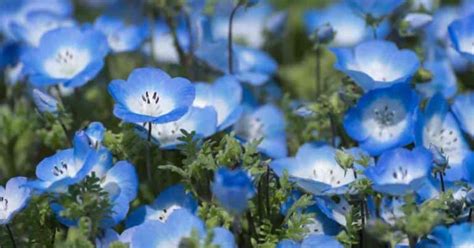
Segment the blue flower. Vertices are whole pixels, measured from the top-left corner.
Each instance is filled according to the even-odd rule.
[[[418,32],[423,29],[431,23],[433,19],[431,15],[424,13],[410,13],[404,17],[402,21],[402,25],[401,30],[403,35],[414,35]]]
[[[332,50],[338,59],[334,67],[350,77],[361,87],[366,91],[378,88],[386,87],[400,83],[408,83],[419,68],[419,60],[414,52],[405,49],[399,50],[395,44],[388,41],[376,40],[372,40],[361,43],[354,48],[333,48]]]
[[[98,30],[102,32],[107,36],[108,44],[112,51],[116,53],[132,51],[138,49],[147,37],[149,34],[149,30],[147,22],[143,21],[136,21],[130,22],[124,16],[110,15],[106,14],[99,17],[95,20],[94,27]]]
[[[151,137],[155,143],[157,143],[161,149],[175,149],[178,145],[184,143],[178,139],[183,137],[182,129],[190,133],[194,131],[196,135],[195,138],[206,138],[214,134],[217,129],[217,114],[214,108],[210,107],[200,108],[194,107],[190,107],[187,113],[178,120],[165,123],[151,123],[153,124],[144,123],[142,127],[137,127],[138,132],[143,138],[147,138],[149,128],[151,127]]]
[[[61,83],[68,87],[78,87],[83,85],[96,76],[104,65],[104,58],[108,52],[108,46],[105,36],[101,33],[89,27],[80,28],[78,27],[64,27],[49,31],[42,36],[38,47],[33,47],[26,50],[22,57],[26,72],[28,73],[30,82],[35,86],[42,87]]]
[[[270,166],[280,178],[286,170],[291,179],[293,181],[300,187],[306,191],[316,195],[335,194],[342,194],[347,192],[349,184],[354,181],[354,172],[350,169],[346,171],[340,167],[335,158],[335,150],[333,147],[319,143],[306,143],[298,149],[298,151],[295,157],[278,159],[273,161]]]
[[[87,136],[92,147],[98,148],[100,146],[105,134],[106,129],[105,128],[101,122],[91,122],[85,131],[85,133]]]
[[[317,205],[324,215],[340,224],[340,225],[345,226],[347,225],[346,221],[346,217],[352,210],[352,206],[344,197],[340,197],[334,198],[334,196],[331,197],[327,196],[319,196],[314,198]]]
[[[295,241],[288,239],[284,239],[277,243],[276,248],[300,248],[300,244]]]
[[[385,152],[382,154],[374,167],[370,167],[365,170],[365,174],[373,183],[374,190],[391,195],[402,195],[414,191],[422,185],[426,176],[428,176],[431,171],[433,160],[431,153],[426,149],[419,147],[412,151],[402,148],[398,148]]]
[[[465,177],[464,172],[464,166],[466,157],[470,154],[469,146],[464,138],[456,120],[454,116],[449,110],[448,104],[442,95],[437,94],[430,99],[425,108],[424,112],[418,110],[415,131],[415,142],[417,146],[422,146],[432,151],[434,157],[436,161],[446,159],[450,168],[447,169],[445,179],[449,181],[459,180]],[[467,108],[464,102],[462,108]]]
[[[175,211],[179,209],[185,209],[194,214],[197,209],[197,202],[190,193],[186,193],[183,184],[178,184],[169,187],[160,193],[160,194],[154,201],[151,205],[147,205],[141,206],[131,212],[125,223],[127,228],[139,225],[145,222],[152,220],[158,221],[165,222],[171,214]]]
[[[179,64],[179,56],[171,30],[169,26],[166,21],[162,18],[158,18],[154,25],[154,30],[152,38],[151,52],[154,58],[159,62],[164,63]],[[178,45],[182,48],[184,52],[188,52],[191,47],[191,43],[189,31],[189,27],[186,25],[186,21],[183,16],[179,16],[176,21],[179,22],[176,29],[176,33],[178,40]]]
[[[26,185],[33,188],[41,191],[54,192],[62,191],[66,190],[68,186],[76,183],[82,180],[92,169],[97,163],[100,163],[105,160],[111,159],[110,152],[102,150],[96,151],[90,148],[87,136],[82,130],[76,133],[73,141],[74,147],[69,149],[59,151],[55,154],[42,160],[36,168],[36,175],[38,179],[27,183]]]
[[[276,72],[278,66],[275,60],[266,53],[264,51],[253,48],[245,47],[234,43],[233,48],[233,75],[240,81],[248,83],[252,85],[259,86],[267,82]],[[200,59],[207,63],[211,67],[225,74],[229,74],[228,49],[226,40],[212,43],[205,43],[195,51],[195,55]]]
[[[385,0],[381,1],[375,0],[345,0],[346,3],[357,13],[364,15],[369,15],[376,18],[382,18],[390,14],[396,10],[400,6],[404,3],[404,0]]]
[[[307,34],[313,33],[317,27],[327,24],[331,25],[335,32],[335,36],[333,40],[330,44],[336,47],[346,47],[353,46],[365,40],[372,39],[373,35],[373,30],[365,24],[364,19],[354,13],[346,4],[337,3],[321,10],[310,10],[306,11],[303,17]],[[384,21],[376,28],[377,38],[383,38],[390,32],[388,21]],[[344,19],[340,17],[344,15]]]
[[[0,187],[0,225],[4,225],[9,223],[13,219],[15,215],[25,207],[29,200],[30,196],[30,189],[24,186],[28,179],[24,177],[14,177],[9,179],[5,187],[1,186]]]
[[[452,42],[454,48],[462,55],[467,59],[474,62],[474,53],[472,48],[472,44],[474,41],[474,37],[472,34],[472,30],[474,27],[474,14],[464,18],[456,20],[449,25],[448,29],[450,38]]]
[[[201,219],[190,213],[184,209],[180,209],[175,211],[171,214],[166,222],[154,221],[148,221],[141,225],[134,227],[131,239],[131,247],[153,247],[158,248],[179,247],[183,238],[190,238],[193,231],[197,233],[198,237],[203,238],[205,237],[205,226]]]
[[[348,110],[344,117],[344,127],[348,135],[355,140],[359,142],[359,146],[373,156],[377,156],[386,150],[397,147],[407,145],[413,141],[413,130],[414,124],[413,117],[419,101],[417,94],[407,85],[396,85],[389,88],[378,89],[370,91],[361,97],[356,105]]]
[[[215,173],[213,182],[211,188],[213,195],[217,200],[228,212],[239,215],[243,213],[247,209],[248,205],[248,201],[256,194],[255,189],[251,179],[247,173],[243,170],[239,169],[231,170],[224,167],[220,167]]]
[[[471,247],[474,243],[474,224],[467,222],[469,223],[456,224],[449,227],[443,226],[438,226],[434,228],[430,235],[419,243],[420,247],[430,247],[434,248],[451,247]]]
[[[258,146],[259,151],[272,158],[279,158],[287,156],[286,134],[285,129],[285,122],[283,113],[276,107],[270,104],[266,105],[262,106],[249,113],[245,113],[239,121],[235,124],[234,128],[237,139],[238,138],[245,142],[251,142],[263,139],[261,143]]]
[[[77,24],[71,19],[63,16],[59,16],[49,12],[32,12],[25,16],[26,19],[23,23],[13,22],[10,25],[11,32],[15,35],[15,39],[23,42],[30,46],[39,46],[41,38],[44,34],[51,30],[61,27],[69,27]]]
[[[444,60],[430,61],[424,63],[424,68],[430,71],[432,75],[432,80],[428,82],[417,84],[416,87],[417,91],[421,93],[423,97],[428,98],[439,92],[445,97],[449,98],[455,95],[458,89],[456,76],[452,67],[450,63],[445,58]]]
[[[223,248],[237,248],[237,244],[235,243],[235,239],[233,234],[228,230],[222,227],[217,227],[212,230],[214,236],[213,237],[212,244],[218,247]]]
[[[58,104],[57,100],[53,97],[37,89],[33,89],[33,100],[36,106],[41,113],[46,112],[53,113],[51,114],[56,114],[58,111]]]
[[[241,106],[241,103],[243,95],[243,91],[241,86],[235,78],[231,76],[225,76],[217,79],[213,84],[199,83],[195,84],[196,90],[196,97],[193,103],[193,106],[202,108],[211,107],[217,112],[217,121],[218,131],[223,130],[234,124],[240,117],[243,110]]]
[[[301,248],[322,247],[341,248],[345,247],[342,244],[337,241],[337,239],[333,236],[324,235],[318,234],[314,234],[307,237],[302,241]]]
[[[452,110],[457,119],[458,120],[463,131],[470,135],[470,137],[474,137],[474,113],[473,109],[474,103],[474,93],[468,92],[459,95],[455,97],[452,107]]]
[[[164,123],[178,120],[187,112],[195,97],[195,91],[194,87],[187,79],[181,78],[172,78],[162,70],[151,68],[140,68],[132,71],[127,80],[113,80],[109,86],[109,92],[116,102],[114,109],[114,115],[127,122],[136,123],[150,122],[155,123]]]
[[[102,234],[97,237],[96,236],[95,243],[96,247],[99,248],[109,248],[110,245],[115,242],[119,240],[120,236],[116,231],[110,228],[105,230],[104,230]]]

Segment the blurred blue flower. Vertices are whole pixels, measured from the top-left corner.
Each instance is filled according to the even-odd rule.
[[[145,222],[152,220],[158,221],[165,222],[172,213],[177,210],[182,208],[187,210],[194,215],[197,209],[197,202],[190,193],[186,193],[184,186],[182,184],[178,184],[169,187],[162,191],[156,199],[155,199],[151,205],[147,205],[141,206],[131,212],[125,222],[126,227],[128,228],[139,225]]]
[[[24,177],[13,177],[8,180],[5,187],[0,186],[0,225],[4,225],[9,223],[13,219],[15,215],[25,207],[29,200],[30,196],[30,189],[24,186],[28,179]]]
[[[474,103],[474,92],[465,92],[467,93],[460,94],[456,96],[452,105],[452,110],[455,116],[459,122],[460,126],[464,132],[466,132],[470,137],[474,137],[474,109],[473,111]]]
[[[171,30],[167,22],[162,18],[158,18],[154,25],[154,29],[152,33],[152,39],[151,52],[154,58],[159,62],[163,63],[180,64],[179,56]],[[189,27],[186,25],[186,21],[183,16],[177,16],[176,19],[177,25],[176,30],[176,34],[178,39],[178,43],[181,48],[184,52],[189,52],[191,47],[191,43],[189,31]]]
[[[329,23],[317,27],[315,31],[315,37],[318,43],[320,43],[324,44],[330,42],[334,37],[335,36],[335,32],[331,25]]]
[[[352,209],[352,205],[343,197],[339,196],[337,197],[333,196],[322,196],[314,197],[317,205],[324,215],[340,224],[340,225],[345,226],[347,225],[346,216],[351,213]]]
[[[102,234],[98,234],[100,235],[95,239],[95,246],[98,248],[109,248],[111,244],[119,240],[120,236],[116,231],[110,228],[104,230]]]
[[[417,94],[407,85],[403,84],[399,85],[395,85],[389,88],[376,89],[368,92],[360,98],[356,106],[349,109],[344,117],[344,127],[348,135],[355,140],[359,142],[359,146],[373,156],[379,155],[384,151],[393,148],[406,145],[413,141],[413,134],[414,122],[413,117],[419,101]]]
[[[85,133],[87,136],[92,147],[97,148],[100,146],[105,134],[106,129],[105,128],[101,122],[91,122],[85,131]]]
[[[448,28],[450,38],[454,48],[462,55],[471,62],[474,61],[474,52],[473,48],[474,36],[472,35],[472,31],[474,27],[474,14],[455,21],[450,24]]]
[[[433,18],[431,15],[424,13],[409,13],[403,18],[402,23],[402,30],[404,35],[414,35],[418,32],[423,29],[427,26],[432,22]]]
[[[96,76],[102,68],[104,64],[104,58],[108,52],[108,46],[105,36],[101,33],[89,27],[80,28],[78,27],[65,27],[49,31],[42,36],[38,47],[31,47],[26,50],[21,59],[24,64],[31,83],[35,86],[41,87],[58,84],[63,84],[67,87],[78,87],[83,85]]]
[[[449,181],[459,180],[465,177],[464,172],[464,166],[466,157],[470,154],[469,146],[463,136],[455,118],[449,110],[449,106],[443,96],[438,93],[429,100],[424,111],[418,111],[416,119],[415,132],[415,145],[422,146],[432,151],[435,161],[446,159],[450,168],[447,169],[445,179]],[[465,103],[461,108],[466,108]]]
[[[247,172],[241,169],[237,169],[231,170],[221,166],[215,173],[213,182],[211,185],[211,190],[214,196],[223,208],[224,207],[229,213],[240,215],[247,209],[249,200],[255,195],[256,191],[252,181]]]
[[[353,48],[331,48],[332,52],[336,55],[337,59],[335,68],[351,77],[356,83],[366,91],[378,88],[386,87],[400,83],[408,83],[417,71],[419,66],[419,61],[417,56],[414,52],[405,49],[399,50],[395,44],[389,41],[377,40],[373,40],[364,42]]]
[[[344,246],[338,242],[335,236],[332,236],[320,234],[312,234],[302,240],[301,244],[289,239],[282,240],[278,243],[276,247],[279,248],[305,248],[320,247],[343,248]]]
[[[372,187],[379,192],[391,195],[402,195],[414,191],[422,185],[424,177],[428,176],[431,171],[433,160],[431,153],[427,149],[419,147],[411,151],[403,148],[398,148],[384,152],[382,154],[374,167],[370,167],[365,170],[365,174],[373,183]]]
[[[172,78],[162,70],[151,68],[139,68],[132,71],[127,80],[113,80],[109,85],[109,91],[116,103],[114,107],[114,115],[127,122],[136,123],[150,122],[155,123],[165,123],[177,120],[186,114],[195,97],[195,91],[194,87],[187,79],[181,78]]]
[[[375,18],[382,18],[392,13],[406,1],[404,0],[385,0],[381,1],[377,0],[344,0],[356,13],[368,16],[369,15]]]
[[[286,239],[279,241],[276,246],[276,248],[300,248],[300,244],[295,241],[289,239]]]
[[[266,104],[250,112],[244,112],[242,117],[234,126],[236,137],[244,142],[251,142],[263,139],[258,146],[259,151],[271,158],[279,158],[287,156],[287,150],[285,126],[286,126],[282,111],[275,106],[270,104]]]
[[[46,112],[53,113],[51,114],[56,114],[58,111],[58,104],[57,100],[53,97],[37,89],[33,89],[33,100],[36,106],[41,113]]]
[[[214,235],[211,243],[216,246],[222,248],[236,248],[238,247],[235,241],[234,235],[227,229],[226,229],[222,227],[216,227],[212,229],[213,235]]]
[[[240,81],[248,83],[252,85],[259,86],[267,82],[276,72],[278,66],[275,60],[268,54],[261,50],[242,46],[234,43],[233,48],[233,75]],[[229,57],[227,42],[225,41],[218,41],[220,42],[206,43],[196,50],[195,55],[200,59],[207,63],[211,67],[225,74],[230,74],[228,66],[229,68],[228,55]]]
[[[295,157],[278,159],[271,162],[270,166],[280,178],[284,173],[284,171],[287,171],[291,181],[294,181],[300,187],[306,191],[316,195],[337,194],[345,194],[348,190],[348,185],[355,180],[353,171],[349,168],[346,172],[336,161],[335,148],[321,143],[307,143],[299,148]]]
[[[218,131],[223,130],[234,124],[241,116],[243,109],[241,105],[243,94],[241,85],[233,76],[225,76],[217,79],[213,84],[201,83],[195,84],[196,90],[196,97],[192,105],[200,108],[211,107],[217,112],[217,121]]]
[[[425,62],[423,67],[431,72],[432,76],[431,81],[415,85],[417,90],[417,91],[421,93],[423,97],[427,98],[431,97],[437,93],[441,93],[445,98],[450,98],[456,94],[458,88],[456,76],[452,67],[450,63],[446,59],[433,61],[432,60]]]
[[[346,4],[340,3],[335,3],[324,9],[311,10],[305,11],[303,18],[307,34],[313,33],[317,27],[327,24],[331,25],[335,32],[335,36],[330,46],[341,47],[348,47],[353,46],[365,40],[372,39],[373,37],[373,32],[372,28],[367,26],[364,19],[354,13]],[[390,29],[390,25],[388,21],[384,21],[376,28],[377,37],[382,38],[389,34]],[[340,17],[344,15],[344,19]]]
[[[137,19],[137,18],[122,16],[115,14],[104,14],[96,19],[94,23],[94,28],[104,33],[107,37],[108,44],[112,51],[116,53],[132,51],[137,50],[147,37],[148,37],[149,33],[148,22],[141,20],[134,20],[132,21],[127,19]]]
[[[444,247],[471,247],[474,243],[474,224],[467,222],[468,223],[455,224],[449,227],[445,226],[438,226],[433,229],[426,239],[420,241],[417,247],[443,248]]]

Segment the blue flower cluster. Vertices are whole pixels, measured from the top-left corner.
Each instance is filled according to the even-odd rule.
[[[89,201],[106,202],[107,213],[92,221],[86,241],[100,248],[123,244],[129,247],[370,247],[474,247],[474,152],[474,96],[471,64],[474,60],[474,4],[466,0],[458,6],[448,6],[433,0],[354,0],[334,1],[323,7],[301,11],[293,18],[291,5],[269,0],[104,1],[34,0],[0,0],[0,68],[4,77],[0,99],[0,129],[4,127],[4,108],[20,115],[19,104],[27,102],[26,109],[35,109],[44,126],[33,139],[41,149],[34,155],[35,172],[5,179],[5,187],[0,186],[0,225],[5,226],[14,247],[28,237],[16,238],[10,227],[22,227],[21,218],[40,206],[37,199],[45,199],[45,207],[55,225],[52,232],[81,229],[89,212],[76,216]],[[305,50],[290,45],[298,40],[290,35],[307,37]],[[14,161],[16,146],[8,142],[11,161],[0,156],[2,164]],[[292,30],[296,18],[303,23],[302,30]],[[0,132],[0,144],[10,132],[6,129]],[[312,93],[312,75],[315,71],[316,93]],[[79,16],[81,7],[92,13]],[[53,236],[53,243],[62,238]]]

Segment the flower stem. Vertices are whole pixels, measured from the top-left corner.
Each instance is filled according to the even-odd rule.
[[[441,184],[441,188],[442,192],[445,192],[445,187],[443,175],[443,172],[439,172],[440,180]]]
[[[13,248],[16,248],[17,247],[16,244],[13,234],[13,233],[9,225],[7,223],[5,226],[8,232],[8,234],[10,238]]]
[[[72,146],[72,143],[70,139],[68,130],[67,130],[66,126],[59,115],[57,119],[65,135],[67,141],[70,146]],[[59,85],[55,85],[56,95],[59,102],[63,109],[64,109],[64,104],[62,99],[61,92]]]
[[[321,93],[321,50],[319,46],[316,49],[316,83],[315,87],[316,93],[316,97],[320,97],[319,96]]]
[[[151,165],[151,139],[152,127],[152,123],[150,122],[148,122],[148,132],[146,146],[146,165],[148,182],[151,184],[152,180]]]
[[[240,7],[241,6],[241,2],[239,0],[239,2],[233,9],[230,15],[229,19],[228,38],[228,66],[229,74],[233,74],[233,40],[232,35],[233,37],[232,29],[233,23],[233,19],[235,15],[235,14]]]
[[[470,222],[472,221],[472,216],[473,208],[470,208],[469,211],[468,217],[467,221]]]

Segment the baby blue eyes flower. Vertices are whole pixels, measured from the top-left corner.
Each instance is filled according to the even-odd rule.
[[[70,88],[82,86],[97,75],[102,68],[104,63],[104,58],[107,54],[109,50],[105,36],[100,32],[88,27],[81,28],[77,27],[66,27],[52,30],[44,34],[41,38],[39,46],[27,49],[22,58],[26,71],[29,75],[30,82],[35,86],[41,87],[58,84],[62,84]]]
[[[457,20],[451,23],[448,28],[449,36],[454,48],[462,55],[467,59],[474,62],[474,37],[472,34],[472,30],[474,26],[474,14],[465,17]]]
[[[417,116],[417,120],[415,128],[415,142],[417,146],[422,146],[432,151],[434,157],[437,161],[445,159],[450,167],[446,171],[445,180],[452,181],[464,178],[464,168],[465,160],[470,153],[469,146],[463,136],[456,119],[453,114],[449,111],[449,105],[441,94],[435,94],[428,102],[425,108],[424,112],[418,111]],[[468,109],[464,103],[462,106],[463,109]]]
[[[269,165],[279,177],[283,176],[284,172],[287,171],[291,181],[294,181],[300,187],[306,191],[316,195],[335,194],[343,193],[347,192],[349,184],[355,180],[354,176],[354,172],[350,169],[346,171],[340,167],[335,158],[335,149],[327,145],[318,143],[307,143],[300,147],[295,157],[276,159]]]
[[[240,215],[246,210],[248,206],[248,202],[255,194],[255,188],[250,177],[249,177],[248,173],[243,170],[239,169],[231,170],[224,167],[220,167],[215,173],[213,182],[211,188],[213,195],[222,206],[229,212],[233,214]]]
[[[37,89],[33,89],[33,100],[36,106],[41,113],[46,112],[48,112],[54,114],[58,112],[58,104],[57,100],[53,97]]]
[[[4,225],[9,223],[13,219],[15,215],[25,207],[29,200],[31,190],[27,187],[25,187],[25,183],[27,182],[27,178],[23,177],[14,177],[9,179],[5,187],[0,186],[0,225]]]
[[[164,123],[178,120],[187,113],[189,108],[193,102],[195,97],[195,91],[194,87],[187,79],[181,78],[172,78],[162,70],[151,68],[140,68],[132,71],[127,80],[115,80],[110,83],[109,87],[109,91],[116,103],[114,107],[114,115],[126,122],[135,123],[141,123],[145,122],[154,123]]]
[[[361,97],[357,105],[349,109],[344,117],[344,127],[348,135],[355,140],[359,142],[359,146],[373,156],[379,155],[384,151],[393,148],[406,145],[413,141],[413,132],[414,122],[413,117],[419,101],[417,94],[407,85],[402,84],[393,86],[389,88],[378,89],[370,91]]]
[[[87,136],[92,147],[98,148],[104,138],[105,132],[106,130],[102,123],[98,122],[91,122],[85,131],[85,133]]]
[[[234,125],[234,130],[237,138],[245,142],[250,142],[262,139],[261,143],[258,146],[259,151],[271,158],[278,158],[285,157],[287,153],[286,137],[284,116],[280,109],[270,104],[268,104],[258,108],[252,112],[244,114],[240,120]]]
[[[396,148],[396,149],[388,151],[382,154],[374,167],[370,167],[365,170],[365,174],[373,183],[374,190],[383,193],[391,195],[403,195],[407,193],[412,192],[419,188],[422,184],[426,176],[430,175],[433,159],[431,153],[427,150],[423,148],[416,148],[412,151],[402,148]]]
[[[157,61],[162,63],[179,64],[179,56],[178,51],[175,45],[173,36],[171,30],[169,26],[163,18],[159,18],[154,24],[154,30],[152,38],[151,52],[153,56]],[[191,46],[191,42],[189,32],[190,32],[185,20],[182,16],[177,18],[178,25],[176,29],[176,33],[178,40],[178,44],[185,52],[189,51]]]
[[[420,247],[442,248],[443,247],[472,247],[474,244],[474,224],[467,222],[469,223],[455,224],[449,227],[443,226],[438,226],[434,228],[430,235],[427,236],[427,239],[423,240],[419,243]]]
[[[349,76],[361,87],[366,91],[378,88],[386,87],[400,83],[408,83],[419,68],[419,60],[414,52],[405,49],[399,50],[395,44],[389,41],[375,40],[364,42],[351,49],[347,48],[333,48],[332,50],[337,58],[335,68]]]
[[[430,24],[433,19],[431,15],[423,13],[410,13],[404,17],[401,24],[401,28],[402,34],[407,35],[413,35],[424,28]]]
[[[405,2],[405,0],[385,0],[381,1],[377,0],[344,0],[356,13],[364,15],[369,16],[369,15],[375,18],[381,18],[387,16],[393,12]]]
[[[143,21],[139,22],[139,21],[128,23],[125,16],[104,15],[99,17],[95,20],[94,27],[98,30],[104,33],[107,37],[108,44],[112,51],[116,53],[131,51],[138,49],[147,37],[149,33],[147,22]]]
[[[424,63],[424,68],[430,71],[432,75],[432,79],[428,82],[417,84],[416,87],[417,91],[419,92],[426,98],[432,97],[434,95],[439,92],[446,98],[450,98],[456,94],[458,88],[457,85],[457,79],[451,64],[445,59],[438,61],[429,61]]]
[[[474,137],[474,94],[473,92],[468,92],[459,95],[455,97],[452,107],[452,110],[457,119],[458,120],[463,131],[467,133],[470,137]]]

